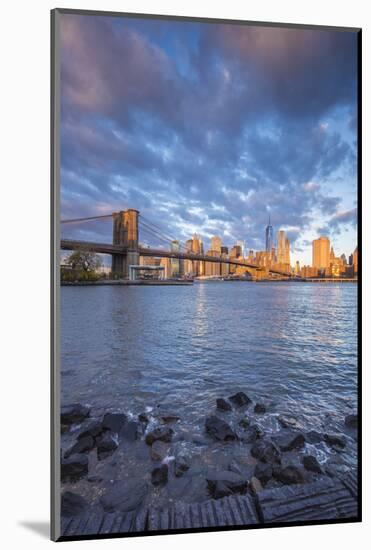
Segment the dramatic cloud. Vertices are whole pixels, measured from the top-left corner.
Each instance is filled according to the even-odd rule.
[[[285,228],[297,251],[305,252],[321,226],[326,233],[338,236],[351,232],[355,247],[355,229],[344,213],[354,207],[356,192],[356,34],[352,32],[324,31],[144,20],[63,14],[61,22],[62,150],[62,219],[106,213],[130,207],[136,208],[168,235],[186,241],[196,230],[205,240],[218,233],[229,247],[238,239],[245,240],[248,248],[262,249],[265,225],[269,212],[275,229]],[[90,224],[69,226],[65,231],[68,236],[104,240],[111,239],[110,222],[95,222]],[[155,245],[154,236],[142,231],[141,240]]]

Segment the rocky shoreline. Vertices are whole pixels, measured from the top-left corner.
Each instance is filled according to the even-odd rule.
[[[193,437],[192,443],[200,446],[201,452],[217,453],[234,445],[238,453],[227,463],[218,464],[217,460],[205,471],[200,472],[192,452],[179,445],[185,437],[180,412],[159,407],[134,415],[124,411],[109,412],[97,418],[88,405],[74,404],[63,406],[61,410],[61,438],[68,437],[68,446],[61,449],[62,517],[71,518],[93,506],[97,512],[113,514],[137,513],[148,506],[150,494],[152,508],[156,500],[156,496],[169,483],[174,483],[178,491],[169,506],[183,503],[184,487],[197,487],[197,500],[202,503],[208,499],[217,500],[235,496],[257,497],[265,491],[288,487],[305,487],[318,482],[327,483],[346,475],[349,469],[344,465],[342,458],[350,442],[357,439],[357,414],[353,412],[344,417],[344,433],[305,431],[297,418],[283,414],[274,414],[274,420],[279,428],[275,431],[266,431],[259,420],[270,414],[269,405],[262,401],[254,401],[245,393],[240,391],[230,396],[217,398],[215,409],[199,422],[202,435]],[[113,475],[109,469],[120,460],[125,468],[125,456],[134,447],[147,461],[149,468],[140,478]],[[81,481],[96,487],[96,496],[92,503],[79,489]],[[326,446],[334,460],[319,460],[315,452],[316,445]],[[110,474],[104,477],[105,465]],[[308,508],[308,519],[312,511]]]

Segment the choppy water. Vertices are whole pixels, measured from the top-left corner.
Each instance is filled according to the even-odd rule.
[[[356,409],[357,391],[357,286],[353,284],[330,284],[217,282],[197,283],[192,286],[137,287],[113,286],[91,287],[61,287],[62,403],[89,403],[93,408],[92,416],[116,410],[137,414],[160,404],[167,409],[180,413],[181,419],[173,428],[178,436],[171,452],[184,448],[191,455],[194,465],[187,477],[188,490],[184,480],[175,480],[149,496],[163,502],[178,498],[177,493],[188,499],[203,498],[200,480],[206,468],[227,463],[233,455],[248,467],[250,458],[240,444],[202,444],[195,436],[203,434],[204,418],[215,411],[215,398],[228,396],[237,391],[243,390],[254,400],[265,401],[269,413],[256,419],[268,432],[279,430],[275,416],[281,412],[296,415],[304,430],[344,431],[344,415]],[[110,480],[129,476],[150,477],[151,463],[143,441],[125,446],[108,459],[91,467],[105,478],[99,487],[86,481],[79,482],[79,491],[92,499],[103,492]],[[345,432],[349,439],[346,452],[340,460],[346,464],[355,464],[356,448],[351,436]],[[322,460],[340,459],[322,444],[316,455]],[[61,440],[64,447],[71,443],[71,435]]]

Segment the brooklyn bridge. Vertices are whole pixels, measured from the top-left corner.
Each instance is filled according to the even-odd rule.
[[[212,255],[190,251],[182,242],[167,235],[157,226],[141,215],[138,210],[132,208],[106,215],[62,220],[61,225],[86,222],[112,218],[113,222],[113,234],[112,243],[95,242],[61,238],[60,245],[62,250],[87,250],[94,253],[112,255],[112,272],[125,279],[131,278],[133,271],[132,267],[139,267],[139,257],[167,258],[234,265],[243,267],[256,280],[267,278],[270,274],[287,278],[301,278],[291,272],[278,270],[273,267],[265,267],[247,261],[243,257],[236,258],[225,255]],[[140,244],[139,231],[159,242],[161,247],[157,248],[147,247]],[[171,249],[171,244],[175,241],[179,244],[179,250]]]

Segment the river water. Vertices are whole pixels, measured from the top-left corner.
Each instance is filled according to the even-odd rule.
[[[347,450],[340,457],[322,443],[314,449],[320,461],[336,460],[346,467],[356,463],[356,447],[353,436],[344,430],[344,416],[356,409],[357,395],[357,285],[350,284],[216,282],[205,282],[187,286],[127,286],[61,287],[61,396],[63,405],[75,402],[91,404],[93,417],[101,417],[106,411],[120,411],[134,415],[147,411],[154,416],[159,407],[179,414],[182,419],[173,426],[176,435],[169,456],[183,450],[192,458],[191,472],[185,476],[187,481],[174,479],[161,489],[153,489],[147,499],[164,504],[181,497],[188,500],[205,498],[202,477],[208,467],[220,468],[234,457],[247,469],[251,461],[239,443],[226,445],[203,442],[205,417],[215,413],[215,399],[243,390],[254,401],[265,402],[268,414],[254,418],[253,412],[248,413],[267,432],[278,432],[277,414],[295,415],[303,430],[342,432],[347,438]],[[111,458],[98,463],[92,459],[92,472],[102,477],[98,484],[84,480],[77,483],[77,490],[92,501],[102,495],[113,480],[131,477],[150,479],[151,465],[148,450],[142,440],[129,445],[125,443]],[[72,444],[73,434],[62,437],[62,447]],[[235,412],[223,416],[233,424]]]

